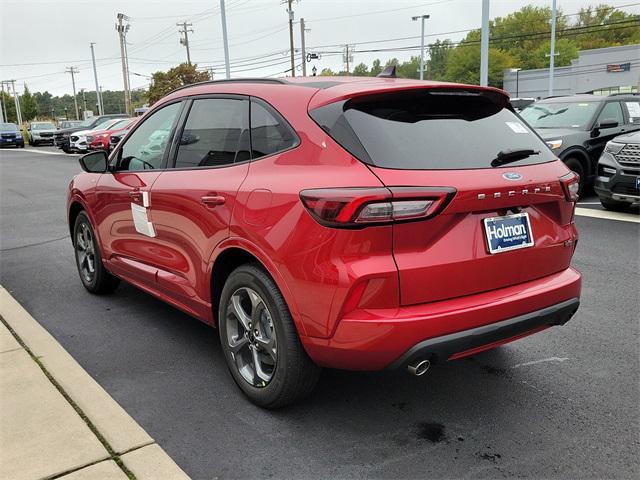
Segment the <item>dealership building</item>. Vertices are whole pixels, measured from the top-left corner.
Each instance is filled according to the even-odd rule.
[[[571,61],[571,65],[554,68],[554,84],[553,95],[569,95],[581,93],[590,93],[605,94],[623,92],[638,92],[640,80],[640,44],[585,50],[580,51],[577,58]],[[521,97],[544,98],[548,96],[549,78],[549,68],[544,69],[524,70],[513,69],[505,70],[504,75],[503,88],[513,97]]]

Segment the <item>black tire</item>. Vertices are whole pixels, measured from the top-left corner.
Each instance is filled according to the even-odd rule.
[[[118,285],[120,280],[108,272],[102,263],[99,246],[89,219],[84,211],[79,213],[75,221],[73,232],[73,242],[75,257],[79,275],[84,287],[90,292],[94,294],[101,294],[110,293],[114,291]],[[84,251],[84,258],[82,254]]]
[[[628,210],[630,204],[626,202],[616,201],[617,200],[602,198],[601,196],[600,201],[604,208],[611,211],[616,211],[620,212]]]
[[[20,144],[19,144],[18,148],[24,148],[25,146],[24,142]]]
[[[236,383],[248,398],[255,404],[264,408],[273,409],[292,404],[309,395],[313,390],[319,378],[320,368],[313,363],[303,348],[287,305],[278,288],[268,274],[257,264],[247,264],[239,267],[230,274],[224,286],[221,296],[218,314],[219,334],[223,352],[230,372]],[[234,312],[232,297],[240,298],[241,293],[246,291],[256,293],[262,302],[262,310],[251,301],[252,309],[251,318],[263,331],[258,338],[258,329],[255,336],[247,337],[248,332],[242,333],[238,329],[235,338],[231,329],[242,324]],[[248,355],[250,359],[255,350],[266,359],[276,356],[268,382],[258,378],[254,362],[254,370],[244,368],[242,374],[238,363],[242,363],[242,355]],[[264,346],[254,339],[270,337],[275,346],[275,351],[268,355]],[[239,348],[234,356],[228,335],[234,340],[238,339],[248,345]],[[243,375],[253,375],[254,382],[250,383]],[[266,311],[268,326],[265,331],[264,317]]]
[[[564,163],[569,169],[578,174],[580,178],[579,183],[579,188],[578,195],[582,195],[586,187],[586,173],[584,167],[582,163],[578,158],[574,157],[569,157],[564,159]]]

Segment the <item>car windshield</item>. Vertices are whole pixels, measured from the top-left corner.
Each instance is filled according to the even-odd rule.
[[[37,130],[48,130],[55,129],[55,126],[51,123],[43,122],[45,123],[36,123],[32,124],[32,129]]]
[[[124,119],[115,123],[109,127],[112,130],[116,130],[121,129],[127,126],[131,121],[130,119]]]
[[[548,102],[543,103],[536,103],[525,108],[520,114],[532,127],[541,129],[548,128],[562,128],[585,129],[590,122],[599,104],[598,102]]]
[[[18,131],[17,125],[10,123],[0,123],[0,131],[9,132],[13,132]]]
[[[77,126],[82,127],[89,127],[94,123],[96,119],[94,117],[90,117],[86,119],[78,124]]]

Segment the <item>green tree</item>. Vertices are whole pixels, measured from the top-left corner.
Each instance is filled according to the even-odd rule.
[[[412,56],[410,60],[397,65],[396,74],[398,77],[405,78],[419,79],[420,57],[418,56]]]
[[[336,74],[329,68],[323,68],[320,73],[320,76],[333,76]]]
[[[446,70],[446,76],[449,81],[471,84],[479,84],[480,76],[480,47],[476,44],[467,44],[463,43],[454,49],[450,55]],[[514,67],[516,64],[516,60],[511,54],[496,48],[489,48],[489,68],[488,77],[489,85],[497,87],[502,87],[504,70]]]
[[[369,74],[369,69],[367,65],[363,63],[359,63],[353,70],[353,75],[356,76],[368,76]]]
[[[199,82],[210,80],[210,74],[205,71],[201,72],[197,71],[197,64],[190,65],[185,62],[165,72],[159,71],[152,74],[152,83],[148,91],[147,97],[149,104],[153,104],[171,91],[182,86]]]
[[[6,111],[6,115],[5,122],[17,123],[17,118],[15,106],[14,98],[6,92],[0,92],[2,99],[2,104]]]
[[[29,90],[25,82],[24,87],[24,91],[20,99],[20,104],[22,117],[23,121],[27,122],[35,118],[38,114],[38,106],[34,97]]]
[[[375,59],[373,62],[372,67],[369,73],[370,76],[376,76],[380,73],[382,72],[383,68],[382,68],[380,59]]]
[[[628,45],[640,43],[640,15],[636,15],[624,12],[609,5],[604,4],[593,7],[582,8],[579,12],[575,27],[593,27],[587,28],[581,33],[573,38],[579,49],[587,49],[607,47],[621,45]],[[619,22],[626,22],[608,26],[605,24],[613,24]]]
[[[429,55],[429,59],[427,62],[427,68],[425,74],[426,79],[443,81],[446,80],[446,68],[450,54],[454,48],[451,40],[447,39],[442,41],[438,39],[435,43],[431,44],[428,49]]]

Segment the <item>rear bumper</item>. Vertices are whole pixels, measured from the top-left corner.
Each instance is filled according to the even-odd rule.
[[[569,268],[561,272],[539,279],[506,288],[448,300],[393,309],[359,310],[350,313],[339,322],[333,337],[327,339],[303,336],[302,341],[310,357],[321,366],[354,370],[376,370],[403,365],[417,358],[431,357],[435,361],[445,361],[476,353],[536,332],[551,326],[565,324],[578,309],[581,286],[581,274],[574,269]]]
[[[404,354],[389,367],[398,368],[418,360],[429,359],[433,362],[451,360],[460,358],[477,353],[540,331],[552,326],[566,324],[577,310],[580,302],[578,298],[574,298],[549,307],[495,323],[423,341],[415,345]]]

